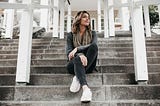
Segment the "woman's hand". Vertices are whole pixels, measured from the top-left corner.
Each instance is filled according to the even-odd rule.
[[[82,55],[79,56],[81,60],[83,66],[87,66],[88,61],[87,60],[86,56]]]
[[[77,51],[77,48],[74,49],[70,52],[68,58],[69,56],[69,60],[71,60],[74,56]]]

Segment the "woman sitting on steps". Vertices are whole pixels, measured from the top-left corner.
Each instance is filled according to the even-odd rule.
[[[81,102],[90,102],[92,99],[92,94],[91,90],[88,85],[86,79],[86,74],[88,73],[92,73],[94,69],[95,70],[98,52],[97,41],[97,36],[95,31],[91,31],[90,18],[90,14],[86,11],[79,11],[75,17],[73,23],[71,32],[67,34],[67,44],[66,51],[68,59],[67,69],[69,73],[75,75],[73,78],[73,80],[70,87],[70,91],[75,93],[79,91],[82,86],[83,92],[81,98]]]

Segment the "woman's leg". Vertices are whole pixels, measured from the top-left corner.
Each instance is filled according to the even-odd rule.
[[[81,86],[86,85],[87,85],[86,77],[85,72],[85,68],[82,64],[81,60],[79,56],[77,56],[72,59],[74,60],[69,61],[68,66],[67,64],[67,69],[70,74],[75,74],[79,81],[81,85]]]
[[[86,68],[86,73],[90,73],[93,72],[94,68],[95,70],[97,60],[98,50],[97,44],[93,43],[94,44],[91,44],[89,48],[88,48],[86,52],[86,56],[88,61],[88,64]]]
[[[74,65],[73,60],[70,60],[67,65],[67,70],[69,74],[71,74],[75,75],[74,69]]]
[[[87,85],[86,77],[85,72],[85,68],[82,64],[81,60],[79,56],[76,56],[73,61],[74,65],[74,70],[75,74],[79,80],[79,81],[81,85],[81,86],[86,85]]]

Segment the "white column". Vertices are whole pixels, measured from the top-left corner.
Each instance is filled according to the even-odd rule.
[[[127,31],[129,31],[129,20],[130,16],[129,15],[129,11],[128,7],[121,7],[120,12],[120,19],[122,23],[122,30]],[[127,3],[127,0],[121,0],[122,5],[123,3]]]
[[[48,16],[48,24],[49,30],[47,31],[52,31],[53,27],[53,9],[51,8],[47,11],[49,11]],[[49,4],[53,6],[53,1],[51,0],[49,0]]]
[[[5,38],[11,38],[12,40],[13,32],[14,18],[14,11],[16,10],[11,9],[7,9],[6,12],[7,13],[6,16],[7,17],[6,20],[6,29],[5,27],[6,31],[5,29],[6,33]],[[15,3],[15,0],[9,0],[9,3]]]
[[[32,41],[32,37],[33,21],[33,10],[29,9],[30,10],[24,10],[22,13],[21,23],[20,28],[20,33],[19,44],[18,55],[17,64],[16,81],[18,83],[28,83],[30,78],[30,72],[31,56]],[[23,3],[28,4],[32,3],[32,0],[23,0]]]
[[[98,19],[98,32],[101,32],[101,0],[96,1],[99,3],[97,3],[98,9],[97,8]]]
[[[59,24],[59,0],[54,0],[54,5],[55,9],[54,7],[53,18],[53,37],[58,37],[58,33],[59,27],[58,22]]]
[[[63,39],[64,37],[64,0],[59,1],[61,2],[60,5],[60,39]]]
[[[160,21],[160,3],[158,6],[159,18],[159,23]]]
[[[3,24],[3,28],[6,28],[7,14],[7,10],[5,8],[4,13],[4,17]]]
[[[131,13],[132,21],[131,19],[132,25],[132,29],[133,43],[134,55],[134,59],[135,73],[136,81],[139,82],[147,81],[148,79],[148,74],[147,63],[146,52],[145,39],[144,32],[143,19],[142,10],[142,6],[137,6],[133,8],[132,7]],[[141,1],[139,0],[134,0],[137,1]],[[133,3],[132,4],[133,6]]]
[[[115,36],[115,29],[114,16],[114,8],[113,4],[114,6],[113,0],[108,0],[109,10],[109,36]]]
[[[109,34],[108,31],[109,33],[108,26],[108,0],[104,0],[104,38],[109,38]]]
[[[40,12],[41,10],[40,15],[40,26],[45,28],[47,32],[48,30],[48,18],[49,20],[48,15],[48,9],[41,9]],[[48,5],[48,0],[41,0],[40,3],[42,5]]]
[[[68,10],[67,23],[67,32],[70,32],[71,30],[71,5],[68,5]]]
[[[147,5],[144,5],[144,11],[145,25],[146,37],[151,37],[151,33],[150,24],[149,11],[149,9]]]

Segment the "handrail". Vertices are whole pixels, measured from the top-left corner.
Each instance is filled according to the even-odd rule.
[[[160,4],[160,0],[140,0],[142,1],[135,2],[133,1],[134,6],[137,6],[144,5],[142,6],[147,5],[159,5]],[[109,8],[114,7],[120,8],[121,7],[129,7],[130,5],[130,3],[122,3],[122,4],[117,6],[113,5],[109,6]]]
[[[160,4],[160,0],[141,0],[143,1],[135,2],[135,5],[159,5]]]
[[[39,9],[52,8],[56,8],[55,9],[57,8],[50,5],[45,5],[33,4],[29,4],[15,3],[1,2],[0,3],[0,8],[3,9],[31,9],[29,8],[34,9],[32,8]],[[144,5],[155,5],[160,4],[160,0],[141,0],[143,1],[133,2],[135,6]],[[124,3],[122,4],[117,6],[113,5],[109,6],[109,8],[114,7],[129,7],[130,5],[130,3]]]
[[[45,5],[33,4],[29,4],[15,3],[10,3],[4,2],[0,2],[0,8],[3,9],[39,9],[52,8],[56,8],[56,7],[49,5]]]

